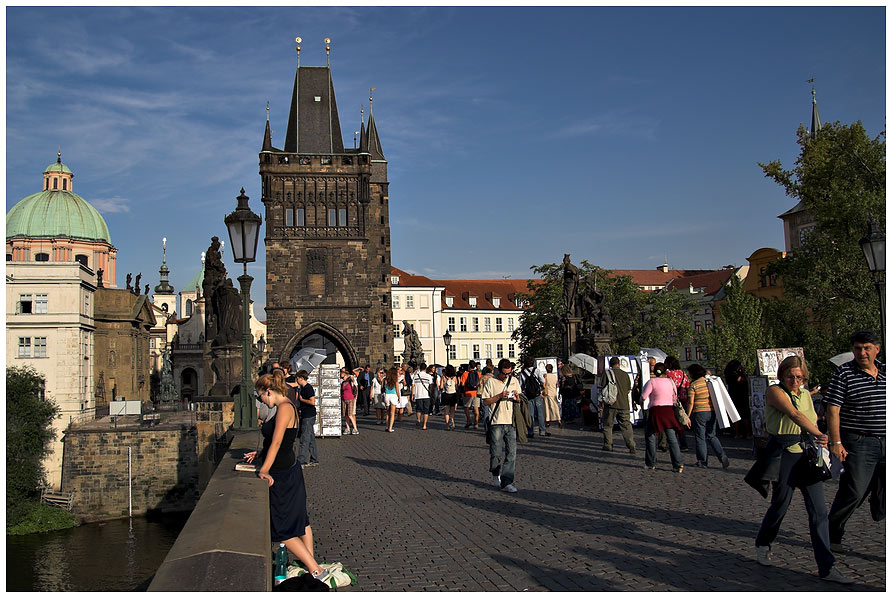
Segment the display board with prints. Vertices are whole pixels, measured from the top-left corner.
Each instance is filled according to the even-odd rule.
[[[754,437],[759,438],[767,439],[768,434],[764,422],[767,389],[769,385],[769,378],[766,376],[748,376],[750,394],[749,399],[752,433]]]
[[[791,348],[783,348],[757,349],[757,359],[758,373],[768,378],[770,384],[775,384],[778,382],[777,377],[777,371],[780,363],[789,356],[793,355],[797,355],[804,360],[804,351],[802,347],[795,347]]]
[[[628,374],[632,382],[632,386],[634,389],[635,380],[639,373],[643,371],[641,386],[643,386],[649,379],[649,368],[645,359],[642,366],[642,359],[637,356],[625,355],[616,355],[620,362],[620,368]],[[643,420],[643,411],[631,404],[630,398],[630,419],[633,425],[636,425]],[[609,362],[615,356],[611,355],[603,356],[603,363],[599,364],[603,371],[609,367]],[[592,396],[595,397],[600,389],[597,384],[601,377],[596,378],[596,384],[592,391]]]
[[[342,423],[340,388],[341,383],[340,374],[340,366],[336,364],[323,364],[311,373],[311,377],[315,377],[313,383],[317,392],[317,417],[315,425],[315,433],[317,437],[341,437]]]

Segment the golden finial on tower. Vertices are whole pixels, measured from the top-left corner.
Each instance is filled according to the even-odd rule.
[[[330,46],[331,40],[327,36],[324,40],[326,53],[327,65],[330,66]]]
[[[364,108],[362,105],[360,110],[361,114],[361,124],[364,124]]]
[[[297,59],[297,65],[299,68],[300,58],[301,47],[300,45],[303,39],[299,36],[295,38],[296,45]]]

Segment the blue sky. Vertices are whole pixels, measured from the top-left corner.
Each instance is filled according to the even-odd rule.
[[[345,143],[350,148],[370,86],[375,88],[374,112],[389,168],[393,265],[434,278],[526,278],[530,265],[561,261],[563,253],[614,269],[653,268],[665,260],[678,269],[741,265],[760,246],[784,247],[779,215],[793,205],[778,186],[765,178],[756,162],[778,159],[791,168],[797,155],[795,129],[810,118],[810,78],[814,77],[823,121],[862,122],[872,137],[884,130],[886,8],[773,7],[381,8],[50,8],[7,7],[6,208],[40,189],[42,169],[54,160],[58,146],[75,175],[75,191],[103,212],[118,252],[118,285],[129,271],[156,285],[163,237],[167,237],[171,282],[178,291],[195,273],[211,236],[227,237],[222,217],[234,209],[240,186],[245,188],[255,212],[262,213],[258,159],[269,100],[274,145],[282,147],[295,65],[294,37],[302,36],[302,65],[325,65],[324,37],[332,38],[331,63]],[[263,254],[250,270],[255,279],[251,295],[264,306]],[[235,272],[227,246],[227,268]]]

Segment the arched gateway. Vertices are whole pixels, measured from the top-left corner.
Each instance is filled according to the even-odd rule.
[[[341,356],[348,367],[393,363],[393,332],[390,278],[390,241],[387,169],[370,103],[367,123],[362,121],[358,148],[344,148],[330,68],[298,66],[295,74],[292,100],[282,149],[273,146],[271,126],[268,118],[259,162],[265,218],[267,339],[273,355],[285,360],[304,345],[316,345]]]

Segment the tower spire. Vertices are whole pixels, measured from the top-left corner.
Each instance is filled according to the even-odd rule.
[[[370,100],[369,120],[367,132],[367,142],[365,151],[370,154],[373,160],[385,160],[381,146],[380,140],[374,120],[372,105],[374,88],[373,86],[370,90],[369,102]]]
[[[270,110],[269,101],[267,101],[266,110],[266,119],[265,130],[262,148],[262,152],[270,151],[274,150],[271,139],[270,116]]]
[[[166,237],[162,239],[162,264],[159,270],[160,278],[160,282],[154,289],[155,294],[173,294],[174,290],[174,287],[170,285],[168,280],[169,270],[166,264]]]
[[[812,84],[811,94],[812,96],[812,110],[810,132],[810,138],[815,139],[818,132],[822,126],[817,106],[816,95],[814,84],[814,78],[810,78],[807,82]]]

